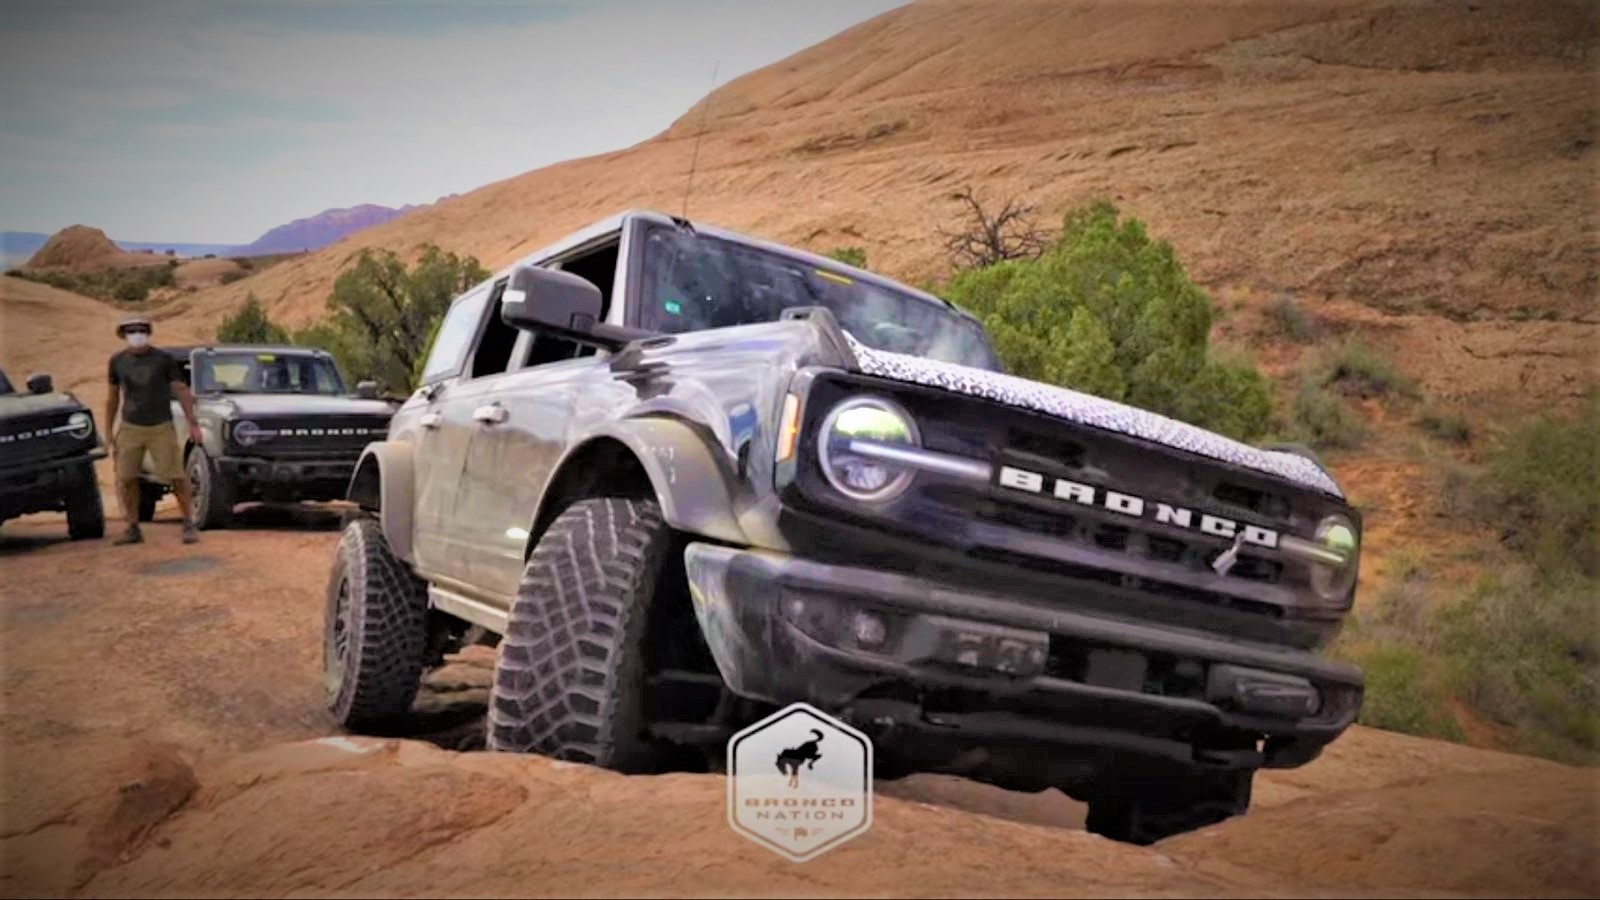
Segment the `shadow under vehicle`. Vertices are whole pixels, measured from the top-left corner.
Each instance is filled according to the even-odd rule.
[[[464,644],[499,646],[486,730],[490,749],[538,752],[631,772],[710,764],[731,733],[778,705],[806,700],[872,735],[884,772],[946,771],[1025,791],[1054,786],[1089,804],[1091,831],[1142,844],[1244,812],[1258,768],[1302,766],[1353,723],[1364,691],[1360,671],[1320,656],[1354,601],[1360,519],[1322,466],[1298,453],[1260,449],[1120,403],[1004,375],[979,322],[940,299],[827,258],[652,212],[630,212],[597,224],[521,261],[456,299],[440,326],[419,387],[363,456],[349,491],[364,512],[345,528],[328,586],[324,651],[327,704],[347,729],[385,729],[408,713],[422,675]]]

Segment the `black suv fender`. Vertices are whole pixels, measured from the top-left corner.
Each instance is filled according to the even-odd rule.
[[[618,452],[618,445],[639,464],[668,524],[677,530],[715,540],[745,545],[755,543],[739,520],[729,488],[736,478],[733,462],[714,452],[713,445],[689,423],[673,418],[650,416],[600,422],[580,439],[574,441],[558,463],[533,518],[528,550],[538,541],[543,530],[565,506],[592,493],[581,487],[595,479],[594,465],[607,454]]]
[[[382,441],[368,444],[358,461],[346,493],[348,500],[367,511],[376,513],[386,540],[395,556],[407,562],[412,562],[414,479],[413,445],[405,441]]]

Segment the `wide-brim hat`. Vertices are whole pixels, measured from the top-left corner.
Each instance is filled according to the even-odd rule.
[[[134,315],[123,318],[117,327],[117,332],[118,336],[124,335],[128,329],[141,326],[148,331],[153,331],[153,327],[151,322],[147,317]]]

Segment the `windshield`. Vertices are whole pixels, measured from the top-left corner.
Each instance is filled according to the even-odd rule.
[[[0,370],[0,395],[6,395],[14,392],[13,388],[6,376],[3,370]]]
[[[197,390],[203,392],[246,393],[277,393],[339,395],[344,393],[344,387],[334,364],[329,358],[301,353],[291,354],[267,352],[215,352],[200,355]]]
[[[640,328],[659,333],[677,333],[778,320],[785,308],[825,305],[848,333],[872,348],[993,370],[1000,369],[981,327],[941,303],[818,267],[796,258],[690,232],[663,228],[652,231],[646,242]]]

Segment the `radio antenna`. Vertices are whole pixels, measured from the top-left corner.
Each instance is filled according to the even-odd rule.
[[[718,59],[714,64],[711,82],[711,87],[704,101],[700,116],[699,128],[695,138],[682,208],[682,216],[686,221],[694,176],[696,170],[700,143],[704,135],[706,119],[711,101],[711,97],[715,89],[720,61]]]

